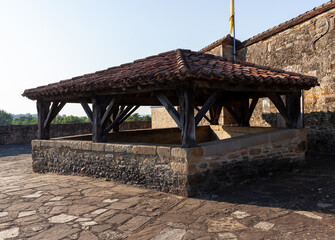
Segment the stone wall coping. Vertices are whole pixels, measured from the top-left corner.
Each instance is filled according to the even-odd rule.
[[[218,153],[229,152],[243,148],[264,144],[270,144],[284,141],[286,140],[295,138],[297,136],[304,136],[307,140],[307,133],[305,129],[276,129],[278,130],[257,133],[240,136],[227,139],[199,144],[199,147],[203,149],[203,156],[207,156]]]
[[[302,136],[307,139],[307,134],[305,129],[278,129],[271,131],[261,132],[215,141],[200,144],[196,147],[190,148],[182,148],[181,146],[171,145],[150,144],[138,143],[93,143],[89,141],[65,140],[61,139],[43,140],[33,140],[32,145],[33,149],[37,147],[56,147],[54,148],[66,147],[77,150],[103,152],[109,153],[114,152],[129,153],[143,155],[155,155],[167,157],[167,158],[172,157],[188,159],[196,159],[218,153],[229,152],[249,147],[265,144],[269,145],[275,143],[280,142]]]

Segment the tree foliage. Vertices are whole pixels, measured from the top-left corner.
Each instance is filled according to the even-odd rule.
[[[33,125],[38,123],[38,119],[37,117],[30,114],[20,115],[17,117],[13,118],[13,116],[3,110],[0,110],[0,125]],[[86,123],[90,120],[86,117],[80,117],[69,115],[71,116],[62,115],[64,116],[57,115],[55,119],[52,122],[52,124],[58,124],[79,123]],[[141,116],[137,113],[130,115],[130,117],[125,121],[129,122],[134,121],[151,121],[151,116],[147,115],[145,116]]]
[[[125,120],[127,122],[142,121],[151,121],[151,116],[147,115],[143,116],[141,116],[137,113],[134,113]]]
[[[0,110],[0,125],[11,125],[13,119],[12,115],[3,110]]]

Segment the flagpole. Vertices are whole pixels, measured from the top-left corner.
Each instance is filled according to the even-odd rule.
[[[233,58],[235,62],[236,60],[236,45],[235,30],[235,4],[234,2],[233,15],[233,45],[234,51],[233,56],[234,54]]]

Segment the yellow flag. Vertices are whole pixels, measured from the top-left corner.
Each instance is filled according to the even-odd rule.
[[[230,3],[229,19],[230,24],[229,25],[229,34],[233,34],[232,33],[234,26],[234,12],[235,14],[234,9],[234,0],[231,0]]]

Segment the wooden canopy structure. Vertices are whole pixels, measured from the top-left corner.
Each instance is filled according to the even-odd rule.
[[[259,98],[268,97],[272,101],[286,121],[289,128],[299,128],[300,102],[301,90],[306,90],[318,85],[317,78],[257,65],[250,63],[237,61],[233,62],[213,55],[179,49],[135,61],[130,63],[36,88],[25,90],[23,95],[32,100],[37,100],[38,118],[38,139],[49,139],[49,127],[51,122],[56,116],[66,103],[80,103],[91,121],[93,126],[93,142],[104,142],[108,133],[112,130],[118,132],[118,126],[123,122],[140,106],[159,106],[163,105],[181,130],[182,147],[196,146],[195,129],[204,116],[212,124],[217,124],[222,106],[226,108],[240,126],[249,126],[250,118]],[[288,100],[285,104],[280,95],[286,95]],[[194,109],[199,110],[194,118]],[[205,115],[209,110],[210,118]],[[92,102],[92,110],[88,104]],[[179,106],[178,111],[173,106]]]

